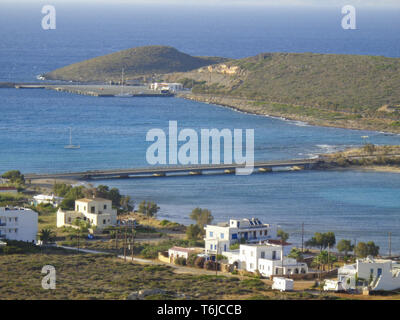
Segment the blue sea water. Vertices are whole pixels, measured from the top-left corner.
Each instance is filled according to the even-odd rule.
[[[340,8],[322,9],[256,8],[189,8],[137,6],[109,6],[57,5],[57,29],[48,31],[41,30],[41,5],[16,6],[0,4],[0,81],[34,81],[37,74],[81,60],[135,46],[151,44],[166,44],[193,55],[212,55],[239,58],[263,52],[282,51],[385,55],[391,57],[400,57],[400,15],[398,10],[387,11],[359,9],[357,30],[345,31],[340,28]],[[370,142],[378,144],[400,144],[400,136],[373,132],[309,126],[302,123],[240,113],[222,107],[172,98],[147,98],[135,99],[97,98],[43,90],[0,89],[0,172],[12,169],[19,169],[24,172],[54,172],[147,166],[145,153],[149,143],[145,141],[146,132],[152,128],[167,128],[169,120],[177,120],[179,128],[230,128],[255,128],[255,160],[269,160],[311,157],[315,154],[363,144],[361,136],[368,135]],[[144,199],[155,200],[161,206],[160,217],[189,224],[188,214],[196,206],[210,208],[217,222],[233,217],[245,217],[256,216],[266,223],[277,223],[290,233],[291,240],[299,243],[301,222],[305,222],[306,238],[316,231],[335,231],[337,238],[355,239],[362,241],[373,240],[381,246],[383,254],[387,252],[387,233],[392,232],[393,252],[400,252],[400,174],[347,171],[324,172],[314,171],[245,176],[206,176],[99,181],[119,188],[138,202]],[[73,142],[82,145],[80,150],[67,150],[62,147],[68,142],[68,127],[73,127]]]

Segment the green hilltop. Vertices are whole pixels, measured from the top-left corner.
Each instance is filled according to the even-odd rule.
[[[174,48],[167,46],[156,46],[147,46],[128,49],[76,63],[64,67],[45,74],[44,78],[52,80],[84,81],[108,81],[112,80],[117,81],[121,80],[121,73],[123,68],[126,79],[132,79],[155,74],[163,74],[173,72],[182,72],[196,69],[203,66],[221,62],[227,59],[216,57],[195,57],[181,52]]]
[[[48,79],[83,81],[120,81],[123,67],[127,79],[150,79],[182,82],[185,87],[193,89],[191,93],[185,92],[178,95],[191,99],[225,105],[247,112],[270,115],[305,121],[313,124],[360,129],[383,130],[400,132],[400,59],[377,56],[304,53],[264,53],[251,57],[236,60],[214,57],[194,57],[167,46],[148,46],[125,50],[70,65],[44,75]]]
[[[312,122],[316,124],[368,129],[400,130],[400,59],[375,56],[300,53],[265,53],[252,57],[233,60],[199,70],[165,76],[168,81],[180,81],[189,86],[193,85],[193,95],[196,99],[231,106],[244,111],[279,116]],[[323,120],[318,122],[312,121],[316,119]]]

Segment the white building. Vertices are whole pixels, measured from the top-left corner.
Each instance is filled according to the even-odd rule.
[[[95,226],[100,229],[103,229],[109,226],[112,226],[116,224],[117,216],[117,210],[112,208],[112,201],[107,199],[100,198],[96,198],[90,199],[84,198],[75,201],[75,210],[71,211],[64,211],[59,209],[57,213],[57,227],[68,226],[74,226],[73,224],[76,219],[81,219],[90,223],[91,226]]]
[[[273,290],[286,291],[292,291],[294,287],[294,283],[293,279],[291,279],[280,277],[274,277],[272,287]]]
[[[40,204],[50,204],[54,207],[55,207],[59,206],[63,199],[63,198],[52,195],[45,195],[41,194],[33,197],[32,205],[36,206]]]
[[[296,261],[296,259],[285,257],[282,250],[281,246],[273,244],[241,244],[239,250],[224,253],[227,257],[229,263],[235,265],[240,270],[245,270],[251,272],[258,272],[265,277],[269,277],[273,275],[287,275],[308,273],[308,267],[306,263],[300,263]]]
[[[22,208],[16,208],[2,207],[0,210],[0,241],[5,239],[31,242],[35,243],[38,231],[38,213],[30,209]]]
[[[165,82],[161,83],[152,83],[149,87],[153,90],[168,90],[171,92],[175,92],[180,91],[184,89],[182,84],[180,83],[168,83]]]
[[[172,258],[172,261],[177,258],[180,257],[187,259],[188,259],[189,255],[193,253],[198,253],[199,251],[197,247],[197,249],[193,248],[187,248],[174,246],[168,250],[168,254],[169,258]]]
[[[364,259],[357,259],[356,263],[344,266],[338,270],[338,279],[336,282],[331,280],[325,283],[324,290],[353,290],[360,286],[368,287],[372,291],[388,291],[395,290],[400,288],[400,264],[391,260],[379,259],[375,259],[371,257],[368,257]]]
[[[244,219],[239,220],[235,219],[231,219],[228,223],[220,223],[216,225],[205,225],[205,252],[213,254],[217,252],[223,254],[229,250],[230,245],[241,241],[242,238],[247,243],[272,240],[277,238],[277,230],[276,226],[268,224],[264,224],[256,218]]]

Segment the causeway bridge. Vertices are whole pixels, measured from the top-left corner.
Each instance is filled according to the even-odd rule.
[[[214,174],[235,174],[237,168],[243,168],[244,164],[208,164],[206,165],[189,165],[173,166],[149,167],[126,169],[118,169],[94,170],[79,172],[49,173],[43,174],[28,173],[24,175],[26,180],[47,179],[70,179],[81,180],[104,179],[136,178],[143,177],[161,177],[174,176],[191,175]],[[296,159],[294,160],[268,161],[264,162],[254,162],[254,172],[264,173],[276,171],[292,171],[312,169],[321,160],[315,159]]]

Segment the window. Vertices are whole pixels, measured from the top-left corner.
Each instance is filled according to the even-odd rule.
[[[213,245],[211,243],[210,245],[210,250],[212,250],[213,249]]]
[[[91,208],[91,213],[95,213],[95,207],[93,205]]]
[[[268,232],[267,231],[266,229],[264,232],[265,237],[266,236]]]
[[[232,234],[232,238],[233,240],[237,239],[237,234]]]
[[[224,252],[226,252],[227,251],[226,244],[224,246]]]
[[[224,239],[224,233],[221,233],[220,235],[220,239]]]
[[[261,253],[261,258],[264,259],[265,257],[265,253],[263,250]]]
[[[273,251],[272,254],[272,260],[276,260],[276,251]]]
[[[107,209],[107,205],[104,205],[103,209],[104,208],[105,211]]]
[[[15,217],[15,222],[19,221],[18,220],[18,217]]]
[[[106,224],[106,220],[104,218],[103,220],[103,224]]]
[[[252,270],[253,266],[253,263],[250,263],[250,267]]]
[[[213,237],[213,232],[210,231],[209,234],[210,237]]]

